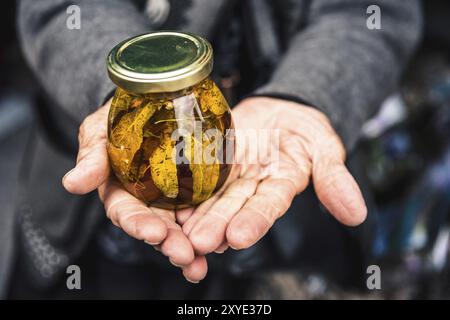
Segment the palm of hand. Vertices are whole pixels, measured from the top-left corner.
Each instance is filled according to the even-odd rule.
[[[311,108],[277,99],[263,98],[250,98],[239,104],[232,112],[237,129],[278,130],[278,158],[265,158],[267,148],[257,148],[258,158],[265,161],[249,164],[244,161],[249,158],[250,149],[237,134],[236,141],[237,150],[236,155],[239,164],[235,165],[226,184],[218,193],[195,209],[186,209],[175,212],[146,206],[123,189],[114,178],[109,177],[109,166],[106,151],[106,116],[110,104],[103,107],[86,119],[80,129],[80,149],[75,169],[69,172],[63,179],[64,186],[72,193],[83,194],[98,188],[100,197],[104,203],[107,214],[113,223],[135,238],[145,241],[170,258],[171,263],[182,268],[184,276],[190,281],[196,282],[204,278],[207,271],[206,254],[214,251],[220,253],[230,246],[236,249],[246,248],[257,242],[288,209],[295,195],[306,189],[311,175],[318,198],[330,212],[341,222],[348,225],[357,225],[365,219],[366,209],[358,186],[344,165],[345,152],[338,137],[323,114]]]

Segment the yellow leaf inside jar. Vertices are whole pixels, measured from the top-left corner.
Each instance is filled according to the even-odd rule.
[[[222,187],[231,169],[231,164],[225,163],[226,144],[231,142],[226,137],[227,129],[233,128],[229,107],[217,86],[208,78],[196,85],[178,92],[166,93],[133,94],[117,88],[110,110],[108,125],[108,142],[107,147],[111,165],[114,173],[128,191],[149,205],[169,209],[177,209],[196,205],[208,199]],[[187,106],[189,113],[182,117],[177,117],[176,98],[193,96],[196,103]],[[184,149],[180,147],[180,140],[174,139],[173,132],[182,128],[187,129],[190,135],[184,137]],[[222,139],[211,139],[205,132],[212,129],[217,131]],[[213,158],[205,162],[203,152],[210,149],[214,150],[208,156]],[[179,153],[184,160],[181,164],[174,159]],[[194,132],[189,132],[195,128],[200,130],[196,137]],[[201,154],[193,157],[199,148]]]

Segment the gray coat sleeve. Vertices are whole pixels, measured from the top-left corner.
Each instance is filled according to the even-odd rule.
[[[20,0],[18,7],[18,30],[20,42],[26,59],[45,90],[69,115],[79,122],[101,105],[114,86],[108,78],[105,63],[108,52],[117,43],[131,36],[149,31],[150,27],[149,21],[128,1],[118,0],[38,0]],[[78,5],[81,13],[81,28],[71,30],[67,28],[66,21],[69,16],[66,9],[71,5]]]
[[[306,27],[294,36],[287,51],[268,84],[258,89],[255,94],[273,96],[288,97],[307,102],[327,114],[348,150],[354,146],[363,123],[376,111],[380,103],[395,86],[407,61],[419,39],[421,32],[421,8],[418,0],[399,1],[383,0],[376,1],[368,0],[312,0]],[[381,29],[369,30],[366,25],[367,14],[366,10],[368,6],[375,3],[381,8]]]

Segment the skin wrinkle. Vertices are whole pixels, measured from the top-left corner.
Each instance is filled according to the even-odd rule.
[[[128,219],[136,214],[134,211],[130,212],[130,209],[132,209],[136,206],[133,205],[128,206],[130,207],[126,207],[122,206],[116,209],[116,219],[119,225],[122,227],[127,224]]]
[[[330,200],[325,203],[331,207],[326,209],[328,209],[331,211],[336,211],[337,213],[335,215],[338,220],[342,222],[346,222],[347,220],[346,216],[341,214],[342,212],[346,212],[348,211],[346,207],[344,205],[339,198],[334,198],[330,197]]]
[[[282,216],[287,210],[289,206],[286,207],[286,204],[284,207],[286,208],[281,208],[277,206],[272,202],[270,202],[269,206],[274,210],[269,210],[268,213],[270,213],[270,219],[267,220],[271,221],[270,227],[271,226],[272,226],[278,218]],[[284,205],[286,202],[283,198],[279,198]],[[265,194],[261,195],[264,196],[264,195]]]
[[[276,219],[277,219],[283,215],[288,209],[290,205],[290,200],[294,197],[295,193],[294,195],[290,194],[288,196],[284,196],[284,197],[277,192],[273,191],[272,193],[261,192],[262,195],[267,197],[269,198],[274,195],[278,198],[279,202],[283,204],[283,208],[279,208],[273,205],[271,201],[271,205],[279,212],[276,215]]]
[[[246,201],[242,201],[238,202],[234,202],[235,205],[233,206],[230,204],[228,208],[225,208],[229,210],[231,217],[220,212],[226,211],[224,210],[217,210],[217,204],[212,206],[210,210],[202,217],[202,221],[199,221],[193,230],[197,229],[201,229],[204,225],[204,219],[213,217],[217,217],[227,224],[230,221],[234,214],[240,210],[245,202]],[[234,210],[230,210],[231,207]]]
[[[106,153],[106,139],[103,143],[101,142],[97,142],[91,146],[91,145],[86,144],[86,143],[83,139],[80,145],[80,149],[77,156],[76,162],[78,163],[83,160],[86,156],[92,153],[96,154],[95,153],[96,150],[101,148],[105,148],[105,155]],[[99,152],[103,154],[103,150]]]
[[[315,174],[316,176],[320,176],[320,180],[316,182],[315,183],[318,188],[324,189],[328,186],[327,183],[334,181],[336,177],[343,174],[347,174],[347,170],[345,168],[342,164],[338,163],[325,164],[321,163],[322,164],[318,164],[319,168],[316,169],[316,173]],[[331,169],[329,168],[334,168],[331,172],[327,171],[326,170],[326,174],[323,169]]]
[[[252,179],[240,179],[235,182],[230,184],[228,188],[224,192],[220,199],[211,206],[206,214],[201,217],[195,224],[196,224],[189,232],[188,234],[191,240],[194,241],[194,247],[202,253],[208,253],[214,251],[226,237],[225,235],[227,226],[235,215],[245,205],[248,200],[255,192],[257,185],[256,181]],[[217,244],[213,243],[206,247],[202,245],[201,250],[195,243],[203,239],[193,238],[192,234],[198,234],[204,232],[205,222],[213,217],[218,217],[223,223],[224,221],[223,228],[219,228],[217,235],[219,240]],[[224,204],[227,196],[236,196],[237,198],[233,202],[235,206],[230,205],[224,208],[223,211],[228,210],[227,217],[217,206]],[[243,192],[239,190],[242,189],[249,191],[247,192]],[[248,188],[245,188],[246,184]]]
[[[109,176],[109,171],[92,170],[98,168],[99,166],[108,165],[108,161],[106,161],[107,157],[100,157],[102,158],[97,157],[97,159],[94,155],[88,156],[82,161],[84,162],[77,164],[77,171],[84,175],[88,175],[94,178],[94,182],[90,183],[96,185],[104,183]],[[82,185],[82,190],[87,189],[87,193],[93,190],[90,184]],[[65,180],[72,175],[65,177]],[[70,182],[70,177],[69,180]]]
[[[227,198],[231,202],[244,198],[245,200],[243,201],[247,201],[251,196],[244,193],[236,192],[236,194],[230,194],[224,193],[221,197],[222,200],[226,200]]]
[[[214,196],[202,203],[194,210],[193,215],[201,214],[202,215],[206,214],[208,210],[212,207],[216,201],[218,201],[234,182],[234,181],[229,182],[231,181],[228,180],[218,193],[217,192]]]
[[[77,157],[77,163],[83,159],[85,155],[90,154],[88,153],[94,152],[101,147],[105,149],[99,151],[99,153],[106,153],[106,149],[107,137],[102,135],[100,137],[96,133],[88,135],[84,132],[86,130],[80,129],[80,133],[78,139],[80,147]],[[88,137],[86,139],[86,134]]]
[[[151,217],[156,217],[150,213],[152,212],[147,211],[142,208],[136,209],[134,204],[133,204],[128,207],[121,207],[121,210],[117,212],[118,214],[119,223],[121,224],[125,223],[131,218],[136,215],[146,214],[147,215]]]
[[[125,229],[130,228],[128,229],[133,231],[129,232],[129,234],[131,234],[139,240],[143,240],[145,238],[143,235],[143,231],[142,229],[146,227],[141,224],[138,225],[137,221],[138,222],[137,218],[140,214],[135,214],[130,216],[123,218],[124,221],[120,225]]]
[[[216,215],[224,219],[227,224],[235,213],[238,212],[247,201],[254,193],[256,189],[256,183],[248,189],[252,192],[249,191],[250,195],[246,193],[236,190],[236,182],[235,184],[231,184],[219,199],[220,203],[224,203],[225,197],[231,197],[235,196],[236,198],[235,200],[241,200],[241,201],[235,210],[232,210],[232,215],[229,219],[224,216],[216,210],[211,210],[217,206],[217,202],[213,203],[204,215],[200,219],[208,215]],[[247,179],[243,182],[237,179],[237,183],[243,184],[254,181]],[[239,194],[234,195],[230,190],[233,189],[233,192],[237,192]],[[189,233],[189,235],[196,229],[192,228]],[[233,201],[234,204],[237,201]],[[200,223],[202,222],[197,222]]]
[[[229,221],[229,219],[223,215],[221,214],[217,211],[213,210],[209,210],[208,214],[206,215],[213,217],[217,217],[227,224]],[[200,221],[195,227],[193,230],[198,229],[202,229],[200,228],[204,227]],[[235,210],[232,211],[238,211],[239,209]]]
[[[133,199],[120,198],[114,201],[113,200],[107,201],[105,203],[106,210],[107,212],[111,211],[113,206],[116,206],[122,204],[120,203],[127,205],[126,204],[131,202],[136,203],[134,202],[138,199]],[[105,198],[111,198],[112,193],[114,193],[114,191],[105,195]],[[112,203],[109,202],[111,201]]]
[[[222,196],[226,195],[230,197],[241,198],[249,199],[254,193],[257,187],[257,181],[254,179],[240,179],[230,185],[225,191]],[[239,188],[243,188],[246,184],[248,192],[244,192],[238,189]]]
[[[306,187],[309,183],[310,175],[311,175],[311,171],[304,173],[304,177],[299,174],[294,180],[294,177],[288,175],[285,177],[282,178],[292,183],[294,190],[296,190],[296,193],[300,192],[306,188]],[[300,182],[304,181],[303,182],[303,183]]]
[[[255,165],[252,164],[247,167],[242,167],[244,171],[242,175],[238,178],[250,179],[255,180],[257,184],[258,183],[263,179],[259,178],[260,168],[259,166]]]
[[[299,154],[298,157],[304,160],[302,161],[293,162],[292,166],[295,163],[297,171],[298,169],[302,174],[298,175],[301,177],[302,175],[307,178],[306,179],[306,184],[310,183],[309,182],[309,177],[311,173],[312,168],[312,164],[310,160],[302,154]],[[291,161],[293,161],[293,157],[287,152],[282,151],[282,153],[286,155]],[[295,187],[296,186],[298,184],[294,183]],[[298,189],[297,186],[296,189]]]
[[[150,207],[150,208],[154,214],[155,213],[158,216],[163,217],[167,217],[171,222],[175,222],[176,221],[175,216],[175,212],[171,211],[163,210],[153,207]]]
[[[331,190],[335,190],[335,193],[341,194],[341,189],[337,183],[337,178],[332,178],[342,174],[347,175],[347,170],[341,169],[338,171],[333,173],[326,176],[326,178],[320,179],[321,183],[316,183],[317,189],[326,191],[331,192]],[[335,197],[331,194],[329,194],[328,197],[324,196],[329,200],[325,203],[332,207],[327,209],[340,213],[345,212],[353,218],[357,217],[354,210],[350,210],[346,203],[344,203],[342,197]],[[355,222],[350,222],[345,215],[339,214],[338,218],[340,221],[353,224]],[[355,203],[357,202],[361,202],[361,199],[354,199]],[[322,198],[323,194],[319,192],[319,197]],[[356,192],[356,190],[353,191]]]
[[[63,177],[63,184],[75,193],[79,194],[83,194],[91,191],[101,184],[107,179],[109,175],[109,169],[101,170],[91,170],[94,168],[100,168],[104,166],[107,167],[109,163],[106,154],[97,155],[97,160],[95,157],[97,153],[87,153],[83,161],[78,161],[76,167]],[[80,185],[78,190],[74,184],[73,175],[79,174],[86,175],[88,172],[90,177],[94,176],[96,178],[94,181],[90,180],[87,184]],[[75,187],[75,190],[72,188]]]
[[[107,116],[108,112],[107,108],[103,107],[99,109],[99,114],[92,114],[86,117],[83,121],[80,126],[79,134],[78,136],[80,141],[84,140],[88,137],[87,141],[89,141],[93,138],[106,138],[107,137],[105,129],[107,128],[107,124],[102,121]],[[112,99],[111,100],[107,103],[111,103]]]
[[[284,192],[281,194],[286,194],[289,196],[282,196],[278,190],[278,188],[273,188],[277,183],[279,183],[278,187],[284,182],[288,182],[292,183],[290,180],[270,178],[265,181],[259,185],[258,190],[257,192],[265,195],[269,197],[273,194],[275,194],[278,198],[284,202],[287,202],[283,200],[286,198],[290,199],[294,197],[296,193],[295,185],[293,185],[293,188],[287,188],[288,190]],[[270,192],[267,192],[267,185],[270,185]],[[294,190],[294,192],[290,191],[289,190]]]
[[[275,220],[273,219],[275,218],[269,218],[266,214],[265,212],[258,208],[253,205],[248,204],[250,205],[244,207],[244,209],[246,209],[262,216],[267,223],[268,226],[271,226]],[[267,203],[268,205],[273,206],[273,204],[269,203]],[[273,216],[272,214],[271,217]],[[276,210],[278,210],[277,208]]]
[[[165,215],[161,214],[156,214],[156,216],[157,216],[166,224],[168,228],[177,229],[178,229],[178,224],[176,224],[176,222],[169,217]]]
[[[353,217],[357,217],[355,214],[356,210],[352,210],[355,208],[361,206],[353,206],[352,203],[355,204],[359,203],[362,200],[360,199],[354,198],[354,199],[349,201],[349,202],[344,201],[344,200],[348,200],[345,195],[348,193],[342,192],[343,196],[343,197],[338,198],[338,200],[346,210],[349,215]],[[343,191],[341,187],[338,187],[338,185],[335,180],[332,184],[334,188],[334,189],[339,191]],[[352,190],[353,188],[353,182],[352,184]],[[357,190],[353,190],[354,192]],[[348,187],[348,185],[345,186]]]
[[[291,139],[296,141],[295,146],[289,146],[285,147],[285,143],[280,143],[280,147],[282,146],[281,151],[287,155],[293,163],[297,163],[301,168],[304,163],[308,163],[307,164],[308,169],[304,172],[309,175],[311,170],[310,170],[312,159],[310,152],[307,152],[307,150],[311,150],[312,142],[308,140],[308,138],[301,136],[297,139],[297,133],[290,129],[288,133],[292,135]],[[292,149],[297,151],[300,156],[299,158],[291,156],[289,151]],[[304,160],[302,161],[298,159]]]

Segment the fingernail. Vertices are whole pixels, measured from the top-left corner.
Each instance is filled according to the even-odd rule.
[[[214,252],[218,254],[223,254],[227,249],[228,251],[229,246],[230,245],[222,245],[218,247]]]
[[[73,168],[65,174],[62,179],[63,183],[64,183],[64,182],[67,177],[68,176],[76,169],[74,168]]]
[[[186,277],[185,272],[183,269],[183,276],[185,277],[186,281],[187,281],[193,284],[198,284],[199,282],[200,281],[196,281],[189,279],[190,278]]]
[[[145,243],[149,245],[154,246],[159,244],[159,242],[152,243],[148,241],[144,240]]]
[[[173,266],[181,268],[180,267],[182,266],[175,264],[169,257],[169,261]]]
[[[194,281],[186,277],[184,278],[189,282],[193,284],[197,284],[200,282],[198,281]]]

